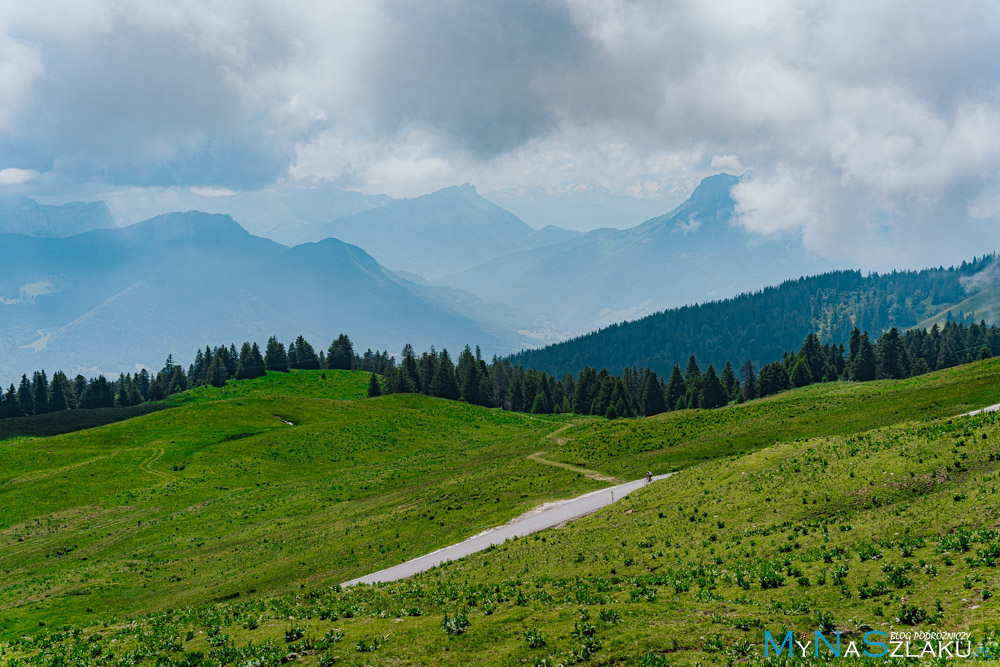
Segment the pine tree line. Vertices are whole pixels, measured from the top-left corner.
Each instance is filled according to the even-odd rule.
[[[819,334],[809,333],[797,351],[790,351],[759,369],[748,359],[737,370],[727,361],[720,374],[711,363],[703,372],[694,355],[690,355],[684,371],[676,364],[666,379],[650,368],[626,367],[620,375],[586,366],[576,375],[568,372],[559,377],[515,364],[511,357],[485,362],[478,346],[473,350],[466,346],[454,363],[446,349],[439,352],[432,348],[418,356],[410,345],[405,346],[398,362],[386,351],[368,351],[358,356],[349,338],[342,334],[319,353],[301,335],[287,346],[271,336],[262,353],[255,342],[198,350],[192,363],[186,370],[169,355],[163,368],[154,375],[145,370],[109,380],[102,375],[88,380],[80,374],[72,380],[59,371],[49,380],[43,369],[0,392],[0,418],[35,415],[64,410],[131,406],[158,400],[199,385],[224,386],[228,381],[257,378],[269,371],[336,369],[372,372],[368,396],[396,393],[417,393],[484,406],[538,414],[571,413],[603,416],[609,418],[646,416],[686,408],[715,408],[821,382],[902,379],[1000,354],[1000,326],[949,321],[943,328],[912,329],[901,335],[895,327],[875,339],[855,326],[846,345],[820,342]]]
[[[818,334],[808,333],[798,351],[785,352],[780,360],[768,363],[759,369],[748,359],[736,372],[731,362],[726,362],[720,374],[711,363],[703,372],[694,355],[690,355],[684,371],[675,364],[668,378],[663,378],[650,368],[626,367],[618,377],[586,366],[577,376],[569,373],[559,377],[512,363],[516,357],[485,363],[477,347],[474,355],[467,345],[454,365],[446,349],[437,354],[433,348],[417,357],[410,345],[405,347],[399,364],[390,368],[380,386],[373,379],[369,394],[414,392],[486,406],[539,414],[568,412],[614,418],[644,416],[688,408],[716,408],[820,382],[906,378],[1000,354],[1000,327],[950,321],[943,327],[935,325],[929,330],[911,330],[902,335],[894,327],[873,341],[868,332],[853,328],[847,348],[843,344],[821,343]]]
[[[49,380],[44,370],[33,373],[31,378],[23,375],[18,385],[11,384],[6,391],[0,390],[0,419],[5,418],[37,415],[71,409],[86,409],[134,406],[144,402],[161,400],[173,394],[203,385],[222,386],[230,380],[242,380],[263,376],[266,371],[286,372],[292,369],[328,369],[361,370],[382,374],[392,368],[393,360],[389,352],[368,350],[362,355],[355,354],[352,343],[346,335],[341,334],[326,351],[317,353],[301,335],[287,347],[273,336],[269,339],[263,354],[256,343],[244,343],[238,351],[235,345],[208,347],[196,353],[193,363],[186,369],[169,355],[162,369],[154,374],[144,369],[134,374],[120,374],[117,380],[109,380],[103,375],[88,380],[81,374],[72,379],[60,370]]]

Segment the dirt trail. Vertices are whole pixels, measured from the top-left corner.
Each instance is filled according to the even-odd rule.
[[[548,453],[543,451],[529,455],[527,458],[535,462],[568,470],[582,474],[593,480],[618,484],[624,483],[621,479],[601,473],[601,472],[588,469],[570,464],[541,458]]]
[[[617,484],[624,483],[621,479],[593,470],[570,464],[551,460],[543,458],[549,452],[541,451],[530,455],[527,458],[538,463],[568,470],[581,474],[593,480]],[[569,422],[557,429],[546,435],[545,438],[553,440],[557,445],[564,445],[573,438],[557,437],[562,433],[576,425],[575,423]]]

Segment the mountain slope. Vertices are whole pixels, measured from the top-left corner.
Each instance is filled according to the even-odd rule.
[[[29,198],[17,196],[0,196],[0,233],[20,234],[39,237],[65,237],[95,229],[114,228],[116,224],[108,207],[104,202],[72,202],[57,206],[41,204]]]
[[[386,204],[392,199],[384,195],[367,195],[325,183],[309,184],[279,183],[264,189],[233,193],[201,193],[179,188],[163,189],[129,190],[108,194],[106,198],[117,218],[124,224],[134,224],[168,211],[200,210],[208,213],[227,214],[240,221],[241,225],[253,234],[267,237],[282,243],[291,243],[305,234],[311,227]]]
[[[703,366],[712,363],[718,368],[730,361],[735,364],[751,359],[759,364],[779,359],[788,350],[797,349],[806,334],[817,331],[825,342],[846,343],[851,329],[856,326],[877,334],[894,326],[902,329],[937,321],[978,319],[979,313],[962,307],[976,300],[995,306],[997,292],[995,284],[975,277],[994,273],[995,256],[988,256],[948,269],[931,269],[864,276],[858,271],[840,271],[791,281],[733,298],[664,311],[633,321],[616,324],[576,338],[539,349],[523,351],[513,356],[514,362],[556,374],[578,371],[586,365],[617,370],[632,365],[649,366],[659,373],[669,373],[675,363],[683,367],[689,355],[694,354]]]
[[[381,207],[336,220],[324,226],[308,229],[303,241],[333,237],[364,248],[383,265],[393,270],[408,271],[429,278],[463,270],[508,253],[562,241],[575,236],[575,232],[554,228],[535,230],[507,211],[479,196],[473,186],[467,185],[446,188],[418,198],[395,200]]]
[[[480,340],[487,349],[500,349],[509,344],[502,334],[496,334],[459,312],[462,308],[446,305],[454,302],[447,289],[415,285],[384,268],[362,249],[334,238],[319,242],[298,245],[275,257],[247,281],[254,293],[283,312],[295,314],[295,320],[325,338],[333,338],[332,332],[347,332],[363,345],[398,350],[403,342],[410,342],[420,349],[434,345],[454,348]],[[280,282],[272,279],[277,275],[283,276]]]
[[[0,262],[6,269],[0,276],[0,370],[7,383],[23,373],[42,368],[93,373],[132,370],[139,364],[157,367],[168,352],[185,361],[200,347],[249,340],[265,341],[272,333],[286,341],[301,334],[323,347],[340,332],[346,332],[363,345],[398,350],[406,341],[422,347],[477,343],[494,352],[510,350],[515,341],[498,322],[483,326],[462,314],[476,299],[449,288],[416,285],[384,269],[362,249],[334,240],[290,248],[250,234],[228,216],[190,212],[164,215],[126,228],[94,231],[63,239],[40,239],[17,235],[0,235]]]
[[[442,279],[442,283],[466,288],[486,300],[518,306],[533,316],[539,328],[552,330],[549,337],[562,337],[675,306],[731,296],[750,289],[756,289],[824,267],[826,263],[806,253],[798,239],[771,239],[757,237],[731,224],[734,204],[729,192],[738,179],[722,173],[704,180],[686,202],[669,213],[627,230],[600,229],[559,244],[509,255]]]

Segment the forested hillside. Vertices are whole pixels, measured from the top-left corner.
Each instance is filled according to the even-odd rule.
[[[972,320],[972,312],[961,312],[961,303],[973,293],[993,288],[986,270],[997,256],[987,255],[956,267],[864,275],[859,271],[838,271],[791,281],[738,297],[664,311],[630,322],[613,325],[568,341],[512,355],[512,363],[558,375],[578,371],[585,366],[615,369],[633,365],[650,368],[662,375],[694,354],[699,361],[720,367],[728,361],[751,359],[765,363],[780,358],[785,351],[797,347],[806,335],[815,331],[823,342],[846,343],[852,328],[870,331],[874,336],[893,327],[907,329],[941,314],[941,319]]]

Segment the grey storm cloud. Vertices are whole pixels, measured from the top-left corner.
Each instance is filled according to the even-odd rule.
[[[726,168],[744,176],[735,192],[739,224],[760,234],[797,234],[815,251],[875,266],[900,258],[914,264],[936,257],[942,242],[962,253],[975,246],[993,249],[1000,197],[1000,10],[988,3],[883,2],[664,2],[612,0],[491,1],[235,2],[77,0],[70,2],[0,4],[0,182],[19,182],[35,172],[57,184],[88,180],[120,185],[255,188],[285,177],[314,177],[398,192],[469,180],[500,187],[575,179],[599,180],[618,191],[652,195],[673,187],[689,188],[701,177]]]
[[[380,131],[394,132],[409,124],[420,124],[442,133],[456,146],[487,158],[517,147],[555,127],[557,106],[553,92],[568,71],[576,71],[591,57],[589,40],[576,29],[566,7],[557,4],[520,1],[471,3],[454,1],[437,3],[400,3],[386,20],[371,61],[362,70],[370,82],[375,115]]]

